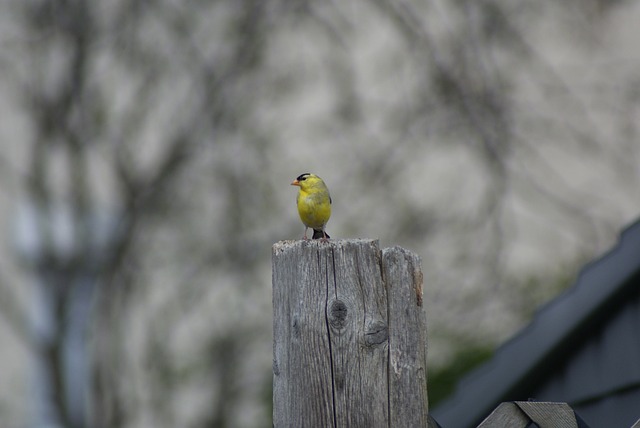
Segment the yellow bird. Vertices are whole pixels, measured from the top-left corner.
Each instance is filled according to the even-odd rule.
[[[303,239],[308,239],[306,235],[308,228],[312,228],[314,231],[312,239],[321,239],[326,241],[330,237],[325,231],[325,227],[331,215],[331,198],[327,187],[321,178],[312,173],[304,173],[297,177],[291,184],[299,187],[297,198],[297,206],[299,215],[305,227]]]

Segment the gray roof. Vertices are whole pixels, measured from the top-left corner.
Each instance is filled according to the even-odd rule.
[[[443,428],[474,427],[502,401],[552,398],[557,401],[575,402],[574,407],[582,417],[580,402],[588,412],[588,403],[610,394],[637,388],[640,395],[640,311],[640,220],[623,231],[617,245],[602,257],[586,266],[572,287],[538,311],[532,322],[513,338],[499,348],[492,359],[461,380],[453,396],[435,408],[431,414]],[[618,323],[612,334],[608,330],[618,314],[628,313],[625,323]],[[573,377],[573,384],[567,382],[569,373],[579,371],[581,363],[584,371]],[[621,347],[626,356],[623,363],[619,362]],[[608,367],[612,374],[602,372],[602,367]],[[583,392],[579,400],[575,398],[579,390]],[[622,372],[624,376],[616,376],[616,371]],[[635,342],[629,339],[630,334],[636,338]]]

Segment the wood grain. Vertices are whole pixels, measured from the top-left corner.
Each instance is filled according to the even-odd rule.
[[[273,398],[274,402],[273,421],[275,427],[346,427],[427,426],[426,353],[426,325],[422,300],[422,275],[418,257],[399,247],[380,250],[377,240],[334,240],[323,242],[317,241],[284,241],[273,245],[274,373]]]

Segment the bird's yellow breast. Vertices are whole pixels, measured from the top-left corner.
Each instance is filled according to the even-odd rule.
[[[297,206],[300,217],[305,226],[316,229],[321,229],[326,224],[330,217],[331,213],[331,208],[330,199],[327,194],[319,193],[310,193],[301,190],[298,195],[297,200]]]

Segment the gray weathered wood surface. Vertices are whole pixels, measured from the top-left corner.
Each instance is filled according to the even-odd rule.
[[[525,401],[521,402],[505,402],[500,404],[477,428],[500,428],[504,427],[523,428],[527,427],[532,422],[543,428],[577,428],[577,423],[574,412],[568,404],[557,402],[546,402]]]
[[[273,398],[274,427],[427,427],[426,323],[422,294],[422,276],[419,257],[397,246],[380,251],[377,240],[358,240],[306,241],[284,241],[273,245],[274,373]]]

